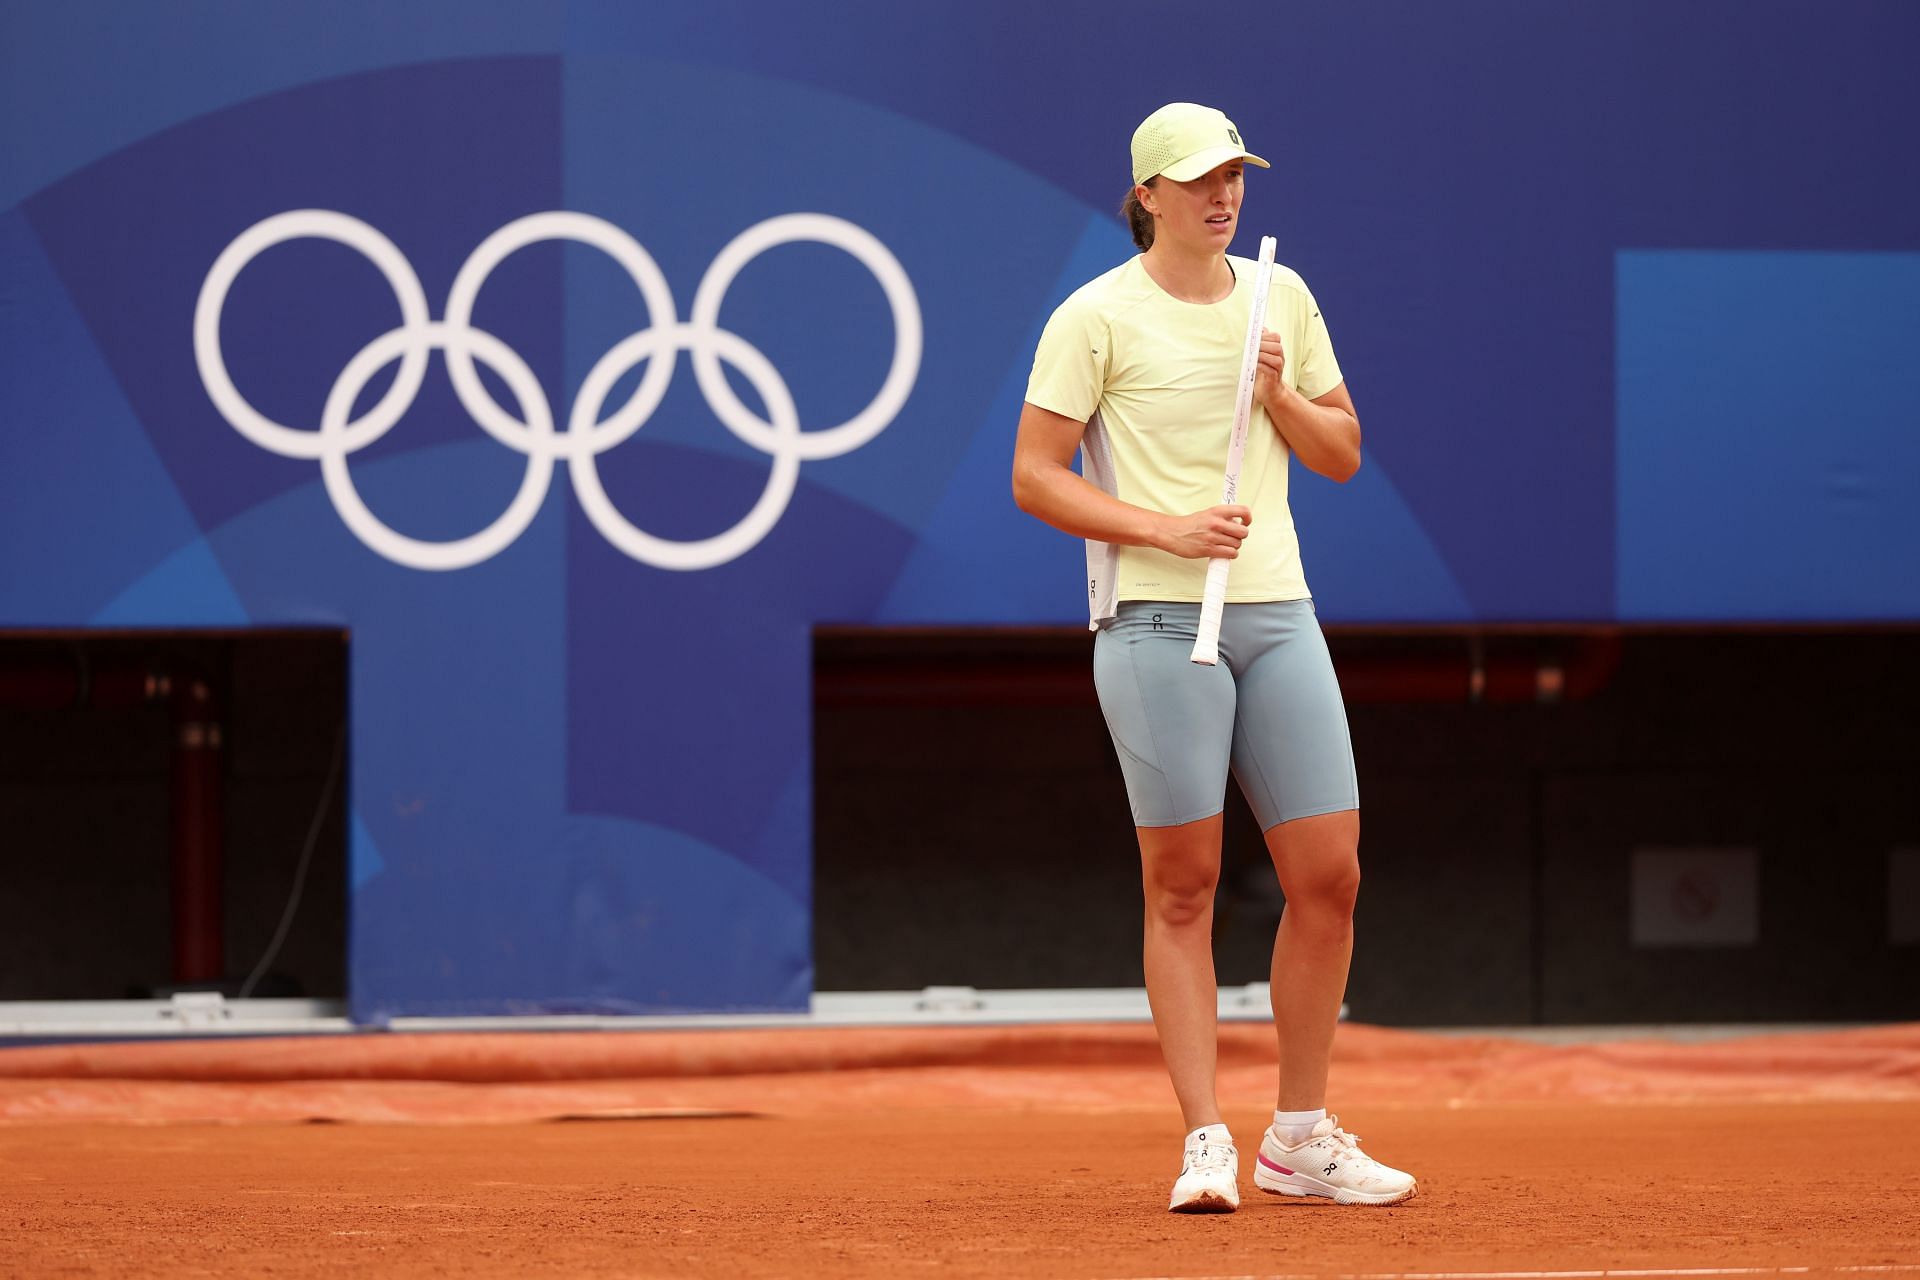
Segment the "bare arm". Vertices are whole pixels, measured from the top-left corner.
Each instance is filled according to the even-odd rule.
[[[1014,500],[1020,509],[1072,535],[1120,545],[1153,547],[1187,558],[1235,558],[1251,517],[1250,508],[1225,504],[1187,515],[1167,515],[1129,504],[1101,490],[1071,469],[1086,424],[1029,403],[1023,406],[1016,442],[1012,478]]]
[[[1291,450],[1310,470],[1341,483],[1356,474],[1361,462],[1361,431],[1355,408],[1343,382],[1312,401],[1287,386],[1281,375],[1286,361],[1279,336],[1268,330],[1261,341],[1260,365],[1256,377],[1256,395]]]

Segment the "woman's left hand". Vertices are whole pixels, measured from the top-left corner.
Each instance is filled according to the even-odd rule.
[[[1285,370],[1286,358],[1280,337],[1271,330],[1263,330],[1254,387],[1256,398],[1263,404],[1268,404],[1284,387],[1283,375]]]

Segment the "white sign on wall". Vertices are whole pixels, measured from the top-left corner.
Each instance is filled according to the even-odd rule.
[[[1633,947],[1731,948],[1755,946],[1759,938],[1758,851],[1743,847],[1644,847],[1633,850],[1631,861],[1631,940]]]
[[[1890,851],[1888,867],[1888,919],[1889,941],[1890,945],[1920,945],[1920,847],[1899,847]]]

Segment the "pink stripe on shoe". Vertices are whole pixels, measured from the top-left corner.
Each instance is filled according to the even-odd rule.
[[[1259,1164],[1284,1175],[1294,1176],[1294,1171],[1276,1163],[1267,1158],[1263,1153],[1259,1153],[1258,1158]]]

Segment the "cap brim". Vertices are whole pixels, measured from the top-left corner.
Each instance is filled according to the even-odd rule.
[[[1241,160],[1258,167],[1271,168],[1269,162],[1242,149],[1225,144],[1203,150],[1162,169],[1162,175],[1179,182],[1191,181],[1230,161]]]

